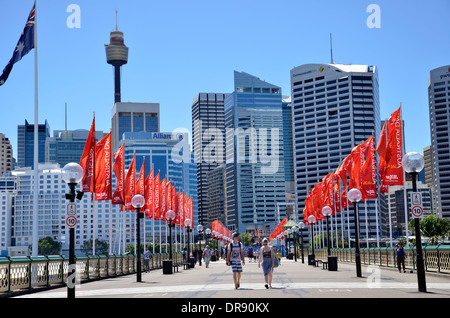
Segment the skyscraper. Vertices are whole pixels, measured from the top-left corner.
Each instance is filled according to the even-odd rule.
[[[58,163],[63,168],[68,162],[79,162],[81,157],[89,134],[89,130],[53,130],[53,137],[46,138],[45,149],[45,163]],[[96,131],[95,133],[97,142],[104,137],[103,131]]]
[[[4,174],[3,173],[11,171],[13,168],[13,150],[9,140],[4,134],[0,133],[0,175]]]
[[[380,130],[380,116],[378,88],[378,73],[375,66],[359,65],[324,64],[306,64],[291,69],[292,119],[294,170],[296,201],[297,211],[301,214],[304,208],[304,201],[312,187],[321,181],[323,177],[337,168],[345,157],[350,154],[353,147],[363,142],[373,135],[378,138]],[[375,237],[379,230],[376,226],[374,200],[366,200],[369,224],[365,222],[365,207],[360,209],[361,217],[361,237],[366,235],[366,223],[369,237]]]
[[[18,153],[17,162],[18,167],[34,167],[34,124],[29,124],[26,119],[24,125],[18,125],[18,142],[17,149]],[[50,127],[47,121],[45,121],[45,124],[38,124],[38,150],[39,148],[38,161],[40,163],[45,163],[45,144],[46,138],[50,136]]]
[[[160,111],[160,107],[159,103],[135,103],[128,102],[124,103],[115,103],[112,110],[112,127],[111,138],[112,150],[115,151],[120,146],[119,142],[123,139],[123,134],[127,132],[158,132],[160,127],[160,122],[159,117]]]
[[[206,225],[209,221],[208,213],[211,212],[208,207],[208,189],[207,174],[218,166],[225,163],[225,146],[224,105],[225,98],[230,94],[216,93],[199,93],[194,98],[192,102],[192,137],[193,149],[197,159],[198,206],[199,212],[199,220],[200,224]]]
[[[265,230],[274,228],[279,221],[277,214],[277,204],[285,202],[284,161],[282,136],[283,124],[281,87],[266,82],[250,74],[234,71],[234,92],[226,97],[225,102],[226,152],[227,225],[230,230],[237,230],[242,233],[258,229]]]
[[[432,160],[434,188],[436,192],[436,198],[437,210],[440,217],[444,217],[450,219],[450,173],[447,172],[450,170],[450,155],[449,118],[448,109],[450,109],[450,65],[446,65],[432,70],[430,72],[428,83],[429,111],[430,117],[431,153]]]

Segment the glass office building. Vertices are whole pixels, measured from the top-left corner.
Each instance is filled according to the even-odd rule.
[[[159,103],[136,103],[126,102],[124,103],[115,103],[112,112],[112,133],[111,138],[112,150],[115,151],[120,146],[119,143],[123,138],[123,134],[127,132],[159,132]]]
[[[146,133],[124,133],[124,138],[119,146],[123,143],[125,144],[125,169],[127,169],[131,163],[134,152],[136,155],[136,180],[139,175],[144,159],[145,159],[145,178],[153,167],[154,171],[154,178],[160,172],[160,180],[165,179],[172,182],[172,186],[175,185],[177,190],[183,191],[188,197],[192,197],[193,201],[193,223],[196,227],[198,223],[197,173],[197,167],[188,142],[188,134],[184,133],[166,133],[162,132]],[[151,222],[146,222],[145,225],[147,238],[151,235],[152,227]],[[134,222],[134,214],[127,212],[127,220]],[[160,222],[156,221],[155,231],[159,234]],[[161,229],[165,232],[167,227],[166,222],[162,222]]]
[[[24,125],[18,125],[17,146],[17,167],[34,167],[34,124],[29,124],[26,119]],[[45,142],[47,137],[50,137],[50,127],[47,121],[45,121],[45,124],[38,124],[38,163],[45,163]]]
[[[227,225],[230,230],[237,230],[241,233],[258,229],[264,230],[274,228],[279,221],[277,214],[277,203],[285,203],[285,185],[283,143],[283,124],[281,88],[277,86],[266,82],[250,74],[234,71],[234,92],[227,96],[225,100],[226,154],[226,169]]]

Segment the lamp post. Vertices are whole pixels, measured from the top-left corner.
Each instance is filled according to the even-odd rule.
[[[169,232],[169,258],[171,261],[173,256],[172,251],[172,228],[176,226],[175,225],[172,221],[175,219],[176,215],[174,211],[172,210],[168,210],[165,215],[168,222]]]
[[[329,224],[329,217],[332,213],[332,211],[331,207],[327,206],[324,206],[322,209],[322,213],[326,218],[327,236],[327,248],[328,256],[332,255],[331,254],[330,249],[330,241]]]
[[[355,188],[353,188],[348,192],[347,196],[349,200],[353,203],[354,207],[354,215],[355,237],[355,255],[356,269],[357,277],[362,277],[361,270],[360,250],[359,249],[359,238],[358,217],[358,210],[357,203],[361,200],[362,196],[362,195],[359,189]]]
[[[426,292],[426,284],[424,263],[423,259],[421,239],[420,226],[420,218],[415,217],[414,222],[415,226],[416,246],[416,258],[417,268],[418,290],[422,292]],[[417,187],[416,178],[419,172],[423,169],[424,165],[424,160],[423,156],[419,153],[415,152],[411,152],[404,155],[402,159],[402,164],[403,168],[412,178],[413,192],[417,192]],[[405,222],[409,222],[406,219]]]
[[[300,222],[298,225],[298,226],[300,230],[301,245],[301,249],[302,263],[304,263],[304,256],[303,243],[304,245],[303,240],[303,235],[302,233],[305,226],[303,222]]]
[[[209,242],[209,238],[211,237],[211,229],[207,228],[205,231],[205,236],[206,244],[207,246]]]
[[[137,234],[136,232],[137,240],[137,253],[136,260],[137,272],[136,281],[141,283],[142,279],[141,256],[140,237],[140,219],[143,218],[144,214],[140,212],[141,208],[144,206],[145,202],[145,198],[141,195],[138,194],[133,197],[131,201],[132,205],[137,211],[136,219],[137,223]]]
[[[76,204],[75,207],[75,215],[67,216],[66,224],[70,226],[69,231],[69,260],[68,275],[67,284],[68,288],[67,293],[68,298],[75,298],[76,265],[75,258],[75,235],[76,215]],[[80,182],[83,177],[84,173],[83,168],[79,164],[75,163],[68,163],[63,167],[62,171],[62,177],[64,181],[68,184],[70,189],[70,193],[68,193],[64,196],[70,201],[71,204],[75,202],[75,198],[81,200],[84,192],[79,192],[76,196],[75,191],[76,185]],[[71,220],[75,220],[75,224],[68,222],[70,217]],[[71,277],[74,280],[70,281]]]
[[[296,263],[297,261],[296,249],[297,241],[297,233],[299,230],[300,229],[296,226],[293,226],[292,229],[294,236],[294,259]]]
[[[314,247],[314,228],[313,226],[316,221],[316,217],[313,215],[309,215],[308,217],[308,221],[311,225],[311,241],[312,254],[310,255],[308,255],[308,265],[314,265],[315,258]]]
[[[188,241],[187,244],[187,258],[189,265],[188,267],[191,268],[193,267],[193,264],[191,264],[190,251],[190,246],[189,248],[190,242],[190,238],[189,238],[191,230],[190,227],[192,224],[192,220],[188,218],[186,220],[185,218],[184,224],[186,228]]]
[[[198,224],[197,228],[199,235],[199,250],[197,256],[198,254],[199,262],[199,266],[201,266],[202,253],[201,246],[201,240],[203,237],[203,225],[199,224]]]

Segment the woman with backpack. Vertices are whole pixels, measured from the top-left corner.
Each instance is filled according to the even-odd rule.
[[[265,280],[265,285],[266,289],[271,288],[272,278],[273,269],[275,265],[275,259],[276,257],[275,252],[271,246],[269,246],[267,237],[266,239],[265,237],[262,242],[263,243],[263,247],[261,248],[259,257],[258,268],[260,268],[262,262],[262,266]]]

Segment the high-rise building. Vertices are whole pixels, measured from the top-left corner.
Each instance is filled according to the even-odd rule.
[[[89,134],[89,130],[53,130],[53,137],[46,138],[45,147],[45,163],[58,163],[62,168],[69,162],[79,163]],[[96,142],[102,139],[105,134],[101,131],[96,131]]]
[[[18,132],[17,159],[17,163],[18,167],[34,167],[34,124],[29,124],[26,119],[24,125],[18,125]],[[38,124],[38,163],[45,163],[45,144],[46,138],[50,136],[50,127],[46,119],[45,124]]]
[[[187,133],[175,133],[153,132],[155,133],[142,132],[132,133],[128,132],[124,134],[124,138],[119,146],[124,142],[125,162],[125,170],[130,166],[134,153],[136,157],[135,165],[136,169],[136,179],[139,174],[143,162],[145,159],[145,178],[153,167],[154,178],[159,171],[161,180],[171,181],[172,186],[175,186],[177,190],[184,191],[185,195],[190,196],[193,201],[193,224],[198,224],[197,193],[197,168],[189,143]],[[146,223],[146,230],[151,234],[150,222]],[[132,212],[129,219],[132,223],[135,218]],[[166,224],[164,222],[163,231],[166,231]],[[159,225],[154,229],[159,233]]]
[[[111,142],[113,151],[117,150],[120,142],[123,138],[123,134],[127,132],[158,132],[160,128],[160,123],[159,118],[160,110],[159,103],[135,103],[128,102],[124,103],[115,103],[112,112],[112,121]]]
[[[11,171],[13,168],[13,150],[9,140],[4,134],[0,133],[0,175],[4,174],[3,173]]]
[[[237,230],[242,233],[257,230],[273,229],[280,220],[277,214],[279,203],[285,203],[285,184],[283,143],[282,139],[283,129],[282,96],[280,87],[269,83],[247,73],[234,71],[234,91],[226,97],[224,109],[225,113],[226,145],[227,226],[231,230]]]
[[[450,65],[446,65],[430,71],[428,83],[429,112],[430,116],[431,152],[432,161],[434,188],[436,192],[436,208],[438,216],[450,219],[450,143],[449,130],[450,130],[448,109],[450,109]]]
[[[199,93],[194,98],[192,102],[192,140],[193,148],[197,161],[198,206],[199,214],[199,223],[205,225],[210,222],[208,203],[208,189],[207,174],[218,166],[225,163],[225,145],[224,106],[224,102],[228,94],[218,93]]]
[[[306,197],[313,186],[320,182],[329,173],[336,170],[344,158],[350,154],[353,147],[363,142],[373,135],[377,138],[380,132],[380,114],[378,88],[378,74],[376,66],[360,65],[320,64],[306,64],[291,69],[291,76],[293,150],[296,203],[297,210],[301,217]],[[361,214],[360,220],[361,231],[360,235],[375,238],[379,233],[381,224],[376,225],[379,212],[376,208],[374,200],[366,200],[367,204],[359,210]],[[354,231],[352,225],[350,231]],[[341,217],[336,220],[342,221]]]

